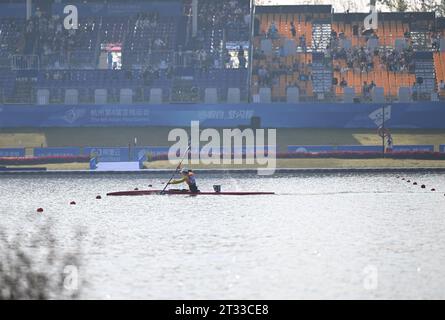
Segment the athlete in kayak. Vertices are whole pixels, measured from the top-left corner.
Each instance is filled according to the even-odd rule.
[[[200,192],[196,184],[196,182],[194,174],[192,170],[188,170],[184,168],[181,170],[182,178],[177,180],[172,180],[169,184],[173,185],[174,184],[179,184],[185,182],[189,187],[190,192],[195,193],[196,193]]]

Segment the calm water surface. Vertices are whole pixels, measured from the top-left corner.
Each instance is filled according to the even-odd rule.
[[[445,299],[445,178],[440,174],[403,175],[415,182],[427,184],[427,190],[397,179],[394,174],[370,175],[304,175],[265,177],[236,174],[198,176],[200,190],[211,190],[213,184],[221,184],[224,191],[275,191],[278,195],[237,197],[144,196],[140,197],[105,197],[106,192],[148,188],[148,183],[159,189],[169,176],[124,176],[120,175],[98,176],[0,176],[0,228],[11,234],[18,233],[28,239],[41,226],[51,221],[61,251],[74,250],[73,235],[78,228],[84,232],[82,250],[84,258],[80,274],[89,284],[82,293],[82,298],[191,299],[272,299],[346,298],[371,299],[376,298]],[[35,212],[38,206],[46,209],[42,215]],[[73,199],[78,205],[68,205]],[[100,193],[102,200],[94,199]]]

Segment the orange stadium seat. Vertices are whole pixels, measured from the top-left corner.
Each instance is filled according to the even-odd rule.
[[[435,52],[434,55],[434,62],[436,73],[436,79],[438,85],[441,81],[445,81],[445,54],[437,52]],[[441,97],[445,97],[445,90],[441,90],[440,89],[439,94]]]
[[[324,14],[315,12],[307,13],[299,13],[269,13],[260,15],[261,30],[267,30],[273,20],[279,31],[280,39],[273,40],[273,45],[276,50],[283,45],[285,39],[292,39],[292,34],[290,24],[294,23],[297,34],[296,40],[299,44],[299,36],[304,35],[306,39],[307,52],[298,52],[294,55],[284,57],[279,59],[279,64],[291,69],[296,62],[305,66],[302,70],[279,76],[276,80],[272,93],[275,99],[284,99],[286,94],[286,88],[290,85],[297,84],[300,88],[303,95],[314,96],[314,88],[320,88],[310,81],[299,80],[301,73],[312,74],[312,68],[307,65],[312,62],[312,55],[313,20],[331,18],[332,14]],[[332,71],[332,78],[337,78],[337,85],[331,87],[335,95],[341,95],[344,89],[340,87],[340,82],[345,79],[349,87],[353,87],[358,95],[361,95],[364,82],[370,83],[373,81],[378,87],[382,87],[386,96],[396,97],[400,87],[411,87],[417,78],[414,72],[389,72],[378,56],[373,57],[374,66],[373,70],[366,72],[351,69],[344,72]],[[379,19],[378,27],[375,31],[379,38],[379,47],[394,48],[397,39],[404,39],[406,31],[410,31],[410,25],[398,17],[392,14]],[[348,19],[340,17],[331,19],[331,29],[338,34],[344,33],[345,37],[350,40],[353,47],[366,46],[367,37],[362,35],[359,28],[359,33],[354,35],[354,28],[363,24],[359,17],[352,16]],[[436,70],[436,79],[438,83],[445,78],[445,55],[434,53],[434,66]],[[333,66],[343,68],[347,66],[346,60],[336,59],[331,62]],[[270,66],[276,64],[270,56],[260,62]],[[260,38],[256,38],[254,43],[258,47]],[[441,96],[445,96],[445,92],[441,92]]]

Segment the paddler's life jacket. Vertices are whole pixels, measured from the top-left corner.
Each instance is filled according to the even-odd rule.
[[[187,176],[186,175],[186,179],[185,181],[189,186],[192,185],[196,184],[196,180],[195,179],[194,174],[193,172],[189,172]]]

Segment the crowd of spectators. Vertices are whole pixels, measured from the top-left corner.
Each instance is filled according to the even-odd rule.
[[[220,69],[232,62],[234,55],[230,55],[226,48],[215,46],[210,48],[207,41],[205,32],[220,29],[248,27],[250,20],[249,0],[200,0],[198,14],[199,32],[205,31],[192,41],[191,45],[176,51],[176,57],[188,59],[187,65],[192,66],[201,72],[207,72],[213,68]],[[33,51],[28,53],[39,54],[43,62],[50,61],[49,68],[60,69],[67,67],[68,58],[73,51],[81,49],[91,50],[93,44],[87,41],[98,31],[98,19],[83,19],[78,30],[66,30],[63,26],[62,17],[51,15],[37,8],[35,15],[26,22],[25,33],[26,43],[32,43]],[[334,61],[343,60],[344,64],[338,64],[333,68],[342,74],[340,86],[345,88],[348,84],[343,76],[348,70],[365,73],[377,70],[386,70],[390,72],[414,72],[414,50],[410,43],[410,32],[405,33],[406,46],[395,48],[370,47],[366,45],[353,47],[343,46],[343,40],[347,40],[344,34],[333,31],[331,35],[331,42],[324,52],[326,60]],[[277,85],[281,76],[299,73],[299,81],[312,81],[311,63],[296,62],[291,66],[285,64],[279,56],[273,57],[271,61],[262,57],[263,53],[255,51],[253,58],[261,62],[253,66],[253,74],[258,76],[259,86],[273,86]],[[165,58],[155,62],[149,61],[143,68],[139,76],[130,72],[125,73],[131,78],[140,77],[147,85],[164,76],[168,78],[174,74],[175,67],[182,64]],[[154,29],[160,24],[160,16],[155,13],[141,13],[131,19],[136,28],[150,28]],[[149,40],[149,50],[170,50],[168,39],[161,34]],[[304,34],[298,34],[294,22],[290,22],[289,27],[292,37],[297,40],[300,47],[306,49],[306,39]],[[265,31],[266,37],[275,38],[279,36],[279,30],[273,21]],[[244,48],[240,48],[235,55],[238,59],[241,68],[245,68],[247,64]],[[434,50],[439,50],[441,37],[440,33],[431,33],[431,45]],[[375,82],[363,83],[363,96],[368,97],[375,86]],[[63,80],[66,75],[62,72],[48,75],[54,80]],[[366,34],[360,33],[366,40],[379,38],[375,33]],[[12,21],[11,29],[19,33],[20,27],[15,28]],[[445,85],[440,84],[441,89],[445,91]]]
[[[0,19],[0,57],[7,57],[11,54],[19,53],[24,49],[24,44],[22,40],[23,38],[23,26],[19,22],[14,19]]]
[[[130,26],[134,26],[135,31],[139,29],[147,29],[156,34],[153,38],[151,32],[149,37],[147,37],[147,42],[150,42],[148,47],[152,50],[156,50],[160,51],[164,50],[169,49],[169,34],[163,34],[160,32],[156,32],[158,27],[160,26],[160,18],[159,13],[155,12],[143,12],[138,14],[135,18],[134,22],[130,20]],[[137,43],[132,45],[138,45]]]
[[[156,28],[159,22],[159,13],[155,12],[141,12],[136,16],[135,27],[138,28],[146,28],[144,27]]]
[[[145,86],[149,86],[155,81],[162,78],[169,79],[171,79],[174,73],[174,69],[172,65],[165,62],[166,61],[161,61],[160,65],[159,66],[153,65],[149,65],[145,67],[142,71],[141,75]]]
[[[250,22],[250,0],[220,0],[216,1],[212,0],[199,0],[198,21],[200,27],[206,30],[210,30],[214,28],[232,28],[237,29],[241,26],[248,26]]]
[[[371,99],[371,95],[373,90],[376,86],[375,82],[372,79],[371,83],[367,84],[369,83],[366,81],[364,81],[362,88],[362,98],[366,101],[370,101]]]
[[[332,55],[333,60],[345,60],[347,68],[338,66],[334,70],[344,72],[350,69],[363,72],[367,72],[377,69],[375,68],[385,69],[391,72],[414,72],[414,63],[413,58],[414,52],[409,32],[404,33],[405,42],[404,46],[394,48],[388,47],[383,48],[379,46],[363,46],[346,48],[343,44],[343,41],[347,40],[345,35],[342,31],[338,34],[333,30],[331,33],[331,40],[330,44],[326,50],[325,55]],[[379,40],[378,35],[372,31],[368,33],[362,30],[362,35],[366,43],[373,39]],[[439,38],[433,39],[433,47],[438,45]],[[376,66],[374,57],[378,57],[379,65]]]
[[[297,44],[302,50],[306,52],[307,48],[306,38],[305,34],[302,34],[298,35],[297,32],[295,25],[293,21],[291,21],[289,25],[291,32],[292,37],[296,40],[298,40]],[[266,38],[275,39],[281,38],[280,37],[280,31],[276,25],[277,24],[273,21],[272,21],[267,30],[263,30],[263,34],[264,34]],[[255,22],[259,24],[259,21]]]
[[[383,64],[385,65],[387,70],[393,72],[414,72],[415,63],[413,57],[414,53],[411,47],[406,48],[401,50],[393,49],[380,50],[378,53]]]
[[[68,30],[63,27],[63,22],[62,18],[56,15],[51,15],[38,9],[35,15],[27,22],[25,35],[28,43],[31,43],[31,47],[36,47],[33,51],[41,56],[42,65],[49,68],[58,69],[68,67],[68,62],[72,67],[74,64],[72,52],[76,52],[82,54],[95,53],[97,34],[100,28],[98,19],[92,18],[85,18],[79,21],[78,29],[72,29]],[[127,21],[131,25],[136,29],[146,28],[156,29],[159,24],[159,14],[154,12],[142,12]],[[170,45],[168,35],[164,35],[160,33],[153,38],[146,38],[149,43],[146,50],[159,51],[168,50]],[[95,67],[95,60],[92,56],[90,60],[91,67]],[[107,39],[109,43],[116,39]]]
[[[48,61],[51,64],[46,67],[59,68],[64,67],[63,65],[68,59],[69,53],[80,48],[87,50],[92,50],[91,46],[92,44],[84,40],[92,33],[93,33],[97,23],[93,19],[89,19],[80,24],[78,29],[72,29],[68,30],[63,27],[63,21],[61,17],[56,15],[50,15],[49,13],[41,11],[37,8],[36,13],[32,18],[27,21],[25,35],[27,42],[32,44],[32,47],[35,47],[34,53],[40,54],[44,63]]]
[[[341,67],[337,64],[334,68],[334,70],[343,73],[348,70],[352,70],[362,72],[369,72],[378,68],[392,72],[414,72],[414,67],[413,52],[412,47],[408,46],[404,49],[384,48],[379,48],[377,47],[373,50],[367,47],[362,46],[360,47],[344,48],[338,47],[332,48],[328,47],[325,52],[325,56],[331,56],[334,60],[342,60],[346,61],[346,67]],[[379,65],[375,66],[375,61],[379,61]],[[373,59],[378,56],[377,60]]]
[[[439,32],[432,32],[431,35],[431,39],[432,49],[437,52],[440,51],[440,40],[442,36]]]
[[[243,41],[247,42],[249,38],[250,8],[250,0],[222,0],[218,1],[210,0],[200,0],[198,8],[198,35],[189,41],[184,51],[188,64],[192,63],[199,70],[205,72],[211,68],[217,69],[226,67],[231,68],[235,68],[234,59],[234,55],[238,58],[239,63],[236,64],[236,67],[245,68],[247,63],[244,54],[230,54],[229,50],[221,45],[225,36],[225,41],[239,43]]]
[[[289,86],[299,87],[298,82],[301,81],[312,81],[312,62],[305,63],[300,61],[296,61],[290,66],[277,56],[272,57],[271,60],[265,60],[266,58],[263,52],[256,52],[254,55],[254,60],[261,61],[259,65],[254,66],[253,71],[253,75],[258,75],[258,86],[263,87],[263,86],[270,87],[275,86],[279,84],[279,78],[284,75],[291,76],[298,73],[298,80],[293,83],[288,83]]]

